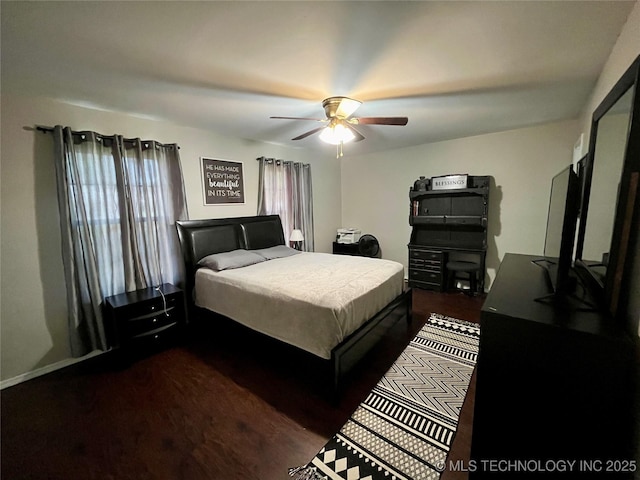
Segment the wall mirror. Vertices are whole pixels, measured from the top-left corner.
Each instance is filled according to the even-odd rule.
[[[602,302],[606,310],[615,315],[620,298],[622,288],[629,273],[625,267],[629,243],[636,235],[631,230],[637,198],[640,143],[640,99],[637,94],[640,57],[638,57],[594,112],[590,137],[588,161],[586,166],[580,223],[576,251],[576,268],[586,273],[593,291]]]

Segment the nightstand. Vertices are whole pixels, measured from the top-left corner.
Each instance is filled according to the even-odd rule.
[[[185,311],[185,298],[182,290],[170,284],[163,284],[159,288],[151,287],[108,297],[104,300],[105,314],[105,322],[110,339],[111,346],[125,348],[132,351],[156,346],[164,346],[172,342],[179,337],[186,318]]]
[[[359,249],[359,243],[340,243],[333,241],[333,248],[332,253],[335,254],[346,255],[359,256],[361,255]]]

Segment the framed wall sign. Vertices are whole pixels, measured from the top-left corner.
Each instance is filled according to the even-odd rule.
[[[435,177],[431,177],[431,182],[432,190],[442,190],[463,189],[467,188],[468,174],[457,174],[455,175],[450,175]]]
[[[241,162],[201,157],[201,170],[202,176],[204,205],[244,204],[243,162]]]

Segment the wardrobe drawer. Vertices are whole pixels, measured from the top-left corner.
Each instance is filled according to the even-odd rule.
[[[443,252],[437,251],[411,249],[410,249],[409,252],[409,256],[410,260],[426,260],[431,261],[442,262]]]
[[[442,281],[442,273],[438,271],[419,270],[411,269],[409,271],[409,281],[416,281],[425,282],[437,285],[441,285]]]
[[[442,263],[438,261],[432,261],[420,259],[410,259],[409,266],[410,268],[414,268],[432,271],[435,272],[440,272],[442,268]]]

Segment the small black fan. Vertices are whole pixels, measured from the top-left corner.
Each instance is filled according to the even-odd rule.
[[[377,257],[380,251],[379,243],[375,236],[368,234],[364,234],[360,239],[358,244],[358,248],[360,255],[368,257]]]

